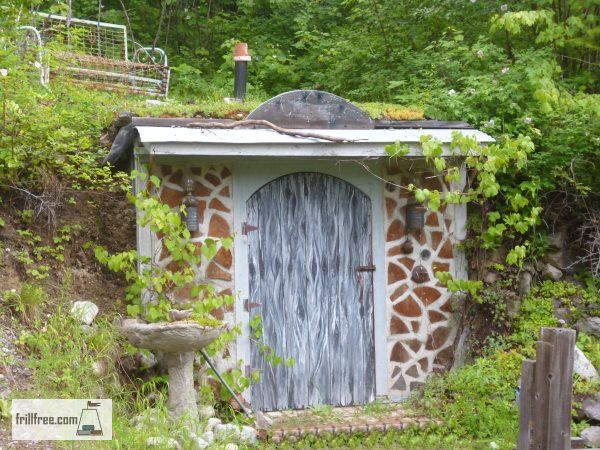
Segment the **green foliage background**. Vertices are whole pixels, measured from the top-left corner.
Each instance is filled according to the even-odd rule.
[[[538,178],[547,192],[566,191],[576,194],[599,191],[600,113],[600,44],[599,5],[592,0],[532,1],[503,2],[484,0],[335,0],[151,0],[104,0],[99,13],[97,1],[72,2],[72,16],[128,25],[136,42],[164,47],[173,70],[171,95],[187,103],[232,95],[232,48],[235,41],[248,41],[253,58],[250,67],[249,97],[262,100],[290,89],[317,88],[335,93],[353,101],[390,102],[421,108],[428,117],[444,120],[466,120],[497,137],[525,134],[535,140],[537,151],[531,158],[527,174]],[[2,8],[8,21],[29,9],[68,14],[67,2],[29,0],[25,3],[8,0]]]

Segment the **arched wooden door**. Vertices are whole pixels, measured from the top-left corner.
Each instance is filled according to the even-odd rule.
[[[260,381],[252,387],[252,408],[266,411],[303,408],[315,405],[340,405],[363,404],[373,400],[375,395],[375,370],[374,363],[371,210],[371,200],[361,191],[341,179],[320,173],[295,173],[277,179],[262,187],[247,202],[247,225],[249,252],[250,318],[262,318],[262,342],[251,336],[252,369],[261,371]],[[295,363],[289,367],[284,363],[277,365],[270,364],[261,353],[262,344],[270,347],[279,358],[294,358]]]

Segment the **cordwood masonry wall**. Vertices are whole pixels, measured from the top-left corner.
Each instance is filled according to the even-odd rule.
[[[435,272],[454,272],[454,230],[455,222],[444,206],[437,212],[427,211],[425,215],[425,225],[423,230],[409,232],[406,228],[406,209],[411,194],[402,186],[417,182],[413,173],[408,180],[405,174],[388,175],[385,191],[386,225],[385,233],[388,311],[388,328],[387,332],[389,359],[388,367],[389,395],[403,397],[423,383],[427,375],[433,371],[445,369],[451,361],[455,334],[452,317],[451,295],[436,279]],[[447,189],[444,182],[431,174],[423,173],[419,185],[442,191]]]

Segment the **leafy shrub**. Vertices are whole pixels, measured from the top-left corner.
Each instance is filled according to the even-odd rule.
[[[425,387],[422,399],[416,399],[415,402],[440,419],[449,434],[453,434],[461,437],[498,439],[503,438],[508,441],[514,437],[517,429],[517,406],[515,402],[515,389],[518,384],[522,355],[515,351],[498,352],[489,358],[478,358],[474,363],[444,375],[431,377]]]
[[[185,434],[185,424],[169,420],[166,405],[166,384],[161,376],[145,381],[124,376],[120,370],[120,358],[125,355],[127,346],[108,318],[99,316],[87,331],[82,328],[81,323],[72,317],[59,306],[47,320],[37,321],[33,327],[21,335],[19,342],[29,353],[28,365],[32,370],[33,384],[25,390],[13,392],[13,397],[34,398],[111,398],[113,402],[113,442],[100,444],[101,448],[127,448],[143,450],[147,448],[146,439],[150,436],[170,437]],[[98,442],[82,443],[80,448],[97,448]],[[134,431],[131,419],[139,415],[143,416]],[[4,412],[3,407],[8,403],[0,403],[0,421]]]
[[[514,343],[528,349],[532,349],[534,344],[538,337],[540,327],[557,327],[558,320],[554,314],[555,308],[561,308],[565,312],[568,325],[573,325],[583,314],[587,314],[591,311],[595,311],[600,303],[600,298],[598,294],[581,286],[568,282],[559,282],[545,281],[533,287],[529,295],[524,299],[520,309],[520,314],[513,320],[513,333],[511,338]]]
[[[542,327],[553,327],[557,325],[554,309],[555,305],[566,307],[571,311],[576,311],[576,305],[588,305],[598,301],[597,297],[580,286],[571,283],[546,281],[534,287],[521,304],[520,313],[512,320],[512,334],[494,351],[482,352],[487,356],[478,358],[472,363],[449,373],[432,376],[425,385],[422,398],[415,398],[413,403],[416,408],[441,420],[442,435],[471,439],[491,439],[502,448],[513,448],[518,428],[518,408],[515,401],[515,389],[518,383],[523,358],[535,356],[534,347]],[[600,360],[600,340],[581,333],[577,344],[596,366]],[[598,387],[575,379],[575,389],[576,393],[587,393],[596,391]]]
[[[129,194],[129,198],[139,213],[138,223],[142,226],[148,226],[153,233],[161,236],[160,245],[167,250],[172,259],[171,268],[163,268],[153,262],[151,258],[141,256],[134,250],[111,254],[103,247],[97,245],[94,250],[97,259],[112,271],[124,273],[129,285],[126,292],[127,299],[130,303],[127,307],[127,314],[134,316],[140,316],[150,322],[170,321],[170,311],[183,303],[183,307],[193,310],[193,319],[206,326],[217,326],[221,323],[209,314],[225,304],[233,304],[233,295],[217,295],[214,285],[198,283],[195,269],[204,261],[210,261],[221,247],[230,250],[233,238],[205,239],[200,247],[191,241],[191,234],[182,218],[182,213],[186,212],[183,204],[179,211],[173,211],[152,192],[152,187],[160,187],[160,179],[152,174],[148,180],[148,187],[135,195]],[[171,293],[188,285],[190,302],[179,302],[171,297]],[[135,173],[131,175],[146,183],[147,176],[143,173]],[[144,294],[152,300],[144,305]],[[138,270],[138,260],[144,265],[143,270]]]
[[[553,289],[555,285],[560,286],[561,284],[549,282],[545,282],[540,285],[533,287],[530,293],[522,302],[519,313],[513,322],[513,332],[510,339],[516,344],[532,350],[535,343],[539,336],[539,331],[541,327],[556,327],[558,319],[554,315]]]
[[[24,321],[28,323],[37,320],[45,303],[47,302],[48,297],[44,289],[39,285],[31,283],[23,283],[18,291],[14,290],[10,291],[4,291],[3,296],[4,300],[9,307],[21,316]]]

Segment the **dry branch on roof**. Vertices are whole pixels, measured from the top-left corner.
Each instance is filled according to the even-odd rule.
[[[340,137],[325,135],[318,133],[283,128],[272,123],[266,120],[254,119],[248,119],[229,123],[215,122],[196,122],[188,124],[187,126],[193,128],[202,128],[209,129],[213,128],[220,129],[230,129],[251,126],[261,126],[269,128],[281,134],[297,137],[308,138],[312,138],[341,143],[346,142],[356,142],[357,140],[348,139]]]

